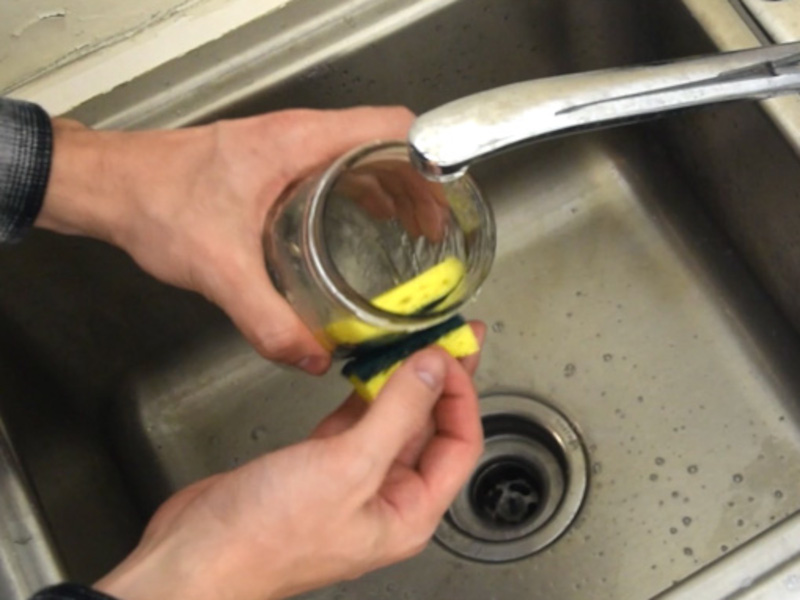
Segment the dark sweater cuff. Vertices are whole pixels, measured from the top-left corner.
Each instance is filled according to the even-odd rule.
[[[37,105],[25,102],[0,98],[0,242],[17,241],[32,226],[42,207],[50,171],[53,145],[53,134],[51,122],[46,112]]]
[[[87,587],[75,584],[66,583],[42,589],[29,600],[115,600],[114,598]]]

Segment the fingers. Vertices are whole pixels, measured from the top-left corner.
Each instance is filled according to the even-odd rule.
[[[338,111],[288,110],[240,121],[236,126],[250,128],[257,127],[263,130],[264,138],[273,141],[276,158],[275,167],[281,174],[280,181],[295,181],[306,172],[328,163],[358,145],[378,139],[403,139],[414,117],[408,110],[400,107],[375,108],[364,107]],[[330,362],[328,354],[285,301],[272,287],[263,265],[263,249],[251,247],[249,257],[242,258],[239,265],[218,265],[222,282],[216,281],[207,286],[212,292],[213,299],[226,311],[245,336],[264,357],[295,366],[314,374],[326,371]]]
[[[403,449],[397,458],[397,462],[403,465],[413,468],[417,465],[424,450],[436,434],[436,424],[432,414],[426,422],[423,430],[411,439]],[[481,354],[479,352],[458,360],[470,376],[473,376],[478,368]],[[485,324],[479,321],[471,321],[470,324],[480,345],[482,347],[485,336],[486,330]]]
[[[361,167],[362,171],[371,173],[385,190],[396,210],[391,215],[397,217],[403,227],[414,239],[423,235],[431,241],[436,242],[443,238],[447,224],[449,207],[442,191],[442,186],[425,180],[410,164],[394,161],[381,161]],[[447,208],[443,208],[440,203],[440,195]]]
[[[378,140],[404,140],[414,119],[414,114],[404,107],[359,107],[350,109],[321,111],[307,110],[287,110],[267,116],[271,119],[281,119],[285,122],[277,124],[285,134],[278,141],[283,162],[295,171],[288,180],[296,179],[298,174],[307,172],[332,161],[348,151],[360,145]],[[276,125],[272,120],[269,130]]]
[[[374,219],[379,220],[388,220],[395,216],[394,202],[389,194],[385,191],[376,177],[368,172],[359,172],[355,170],[351,172],[345,172],[338,180],[333,190],[336,194],[352,200]]]
[[[256,350],[266,358],[299,368],[312,374],[323,374],[330,365],[330,357],[289,305],[272,286],[259,253],[255,250],[240,257],[226,256],[224,268],[211,272],[223,274],[221,279],[207,284],[211,291],[212,299],[217,302]]]
[[[480,352],[476,353],[465,357],[459,360],[464,367],[464,368],[470,376],[474,375],[478,368],[481,356]],[[478,341],[479,345],[482,349],[485,338],[486,332],[486,325],[480,321],[470,321],[469,325],[470,325]]]
[[[370,406],[354,392],[333,412],[317,425],[309,437],[315,439],[328,437],[339,434],[351,428],[364,416]],[[432,414],[426,419],[423,428],[412,437],[398,455],[396,461],[411,467],[417,464],[420,455],[436,432],[436,426]],[[480,361],[480,352],[459,360],[469,375],[474,375]],[[486,328],[485,324],[479,321],[471,321],[470,323],[481,347],[485,338]]]
[[[349,429],[360,420],[367,410],[368,404],[361,398],[356,393],[352,393],[335,411],[322,420],[312,432],[309,437],[312,439],[320,439],[330,437],[341,433]]]
[[[433,410],[433,416],[436,432],[424,447],[413,466],[396,461],[386,476],[380,491],[381,498],[397,517],[389,523],[390,538],[395,539],[400,547],[409,539],[417,541],[411,551],[419,551],[421,543],[429,539],[437,524],[473,470],[483,448],[483,435],[478,405],[478,400],[469,375],[463,367],[453,360],[446,372],[441,397]]]
[[[431,518],[437,520],[444,512],[469,476],[483,448],[483,433],[477,395],[469,375],[464,368],[448,369],[443,393],[434,410],[434,418],[437,432],[420,457],[417,469],[429,492],[430,504],[428,508]]]
[[[444,198],[441,184],[430,182],[423,177],[409,163],[395,166],[394,174],[403,190],[400,194],[407,198],[410,205],[410,209],[421,231],[430,241],[437,242],[441,241],[444,236],[448,213],[439,203],[439,197]]]
[[[411,356],[391,377],[362,419],[351,431],[351,441],[359,447],[359,454],[370,457],[373,480],[377,487],[394,461],[408,443],[423,430],[442,391],[448,367],[448,360],[455,364],[454,359],[440,349],[430,348]]]
[[[415,468],[424,449],[429,443],[436,433],[436,426],[432,414],[426,421],[422,429],[410,439],[406,445],[397,456],[395,462],[410,468]]]

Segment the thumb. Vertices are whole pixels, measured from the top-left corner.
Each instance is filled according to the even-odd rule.
[[[433,409],[442,392],[448,367],[446,354],[440,349],[429,348],[412,356],[392,375],[365,415],[350,432],[356,439],[362,453],[372,457],[372,464],[376,475],[382,480],[385,474],[409,442],[421,433],[426,431]]]

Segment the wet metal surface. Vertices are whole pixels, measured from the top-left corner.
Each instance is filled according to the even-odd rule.
[[[537,397],[559,409],[578,429],[589,459],[588,493],[575,523],[552,545],[531,557],[498,566],[461,559],[435,542],[419,557],[354,581],[309,594],[305,598],[518,598],[640,600],[670,591],[679,581],[727,572],[739,577],[746,565],[775,566],[736,557],[773,556],[745,544],[759,537],[778,549],[800,506],[800,410],[799,347],[796,333],[778,307],[797,320],[796,207],[791,191],[799,189],[797,157],[757,105],[676,117],[665,125],[574,137],[513,152],[477,166],[473,174],[492,203],[498,228],[497,261],[480,297],[465,313],[491,326],[477,383],[482,395],[502,392]],[[91,242],[38,235],[25,245],[0,251],[0,324],[17,351],[1,358],[11,366],[35,365],[29,384],[0,400],[2,413],[17,416],[9,426],[69,574],[91,581],[133,543],[146,515],[170,493],[185,484],[301,438],[344,397],[348,387],[335,373],[317,380],[269,365],[254,354],[218,312],[199,298],[152,282],[116,251]],[[356,103],[404,103],[419,111],[468,93],[517,80],[714,49],[703,32],[675,2],[656,1],[644,12],[636,2],[618,0],[602,5],[574,0],[532,2],[463,0],[435,4],[442,10],[424,18],[406,2],[374,2],[308,33],[297,45],[277,48],[258,59],[280,65],[259,89],[257,72],[240,71],[206,91],[217,98],[197,119],[248,114],[290,106],[344,106]],[[37,430],[68,424],[93,441],[92,452],[76,452],[72,436],[37,445]],[[68,464],[81,474],[81,503],[69,503],[60,467]],[[301,27],[304,7],[329,7],[347,3],[294,1],[281,28]],[[372,26],[397,12],[391,28]],[[323,31],[325,46],[308,46]],[[48,408],[63,405],[68,417]],[[22,419],[24,405],[36,414]]]

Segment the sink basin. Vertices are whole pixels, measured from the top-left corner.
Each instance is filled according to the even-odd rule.
[[[421,556],[347,583],[308,594],[304,598],[487,598],[610,599],[759,597],[775,571],[787,582],[796,570],[800,468],[800,305],[797,301],[800,167],[792,142],[772,119],[781,102],[709,108],[656,123],[543,143],[488,160],[471,171],[497,214],[498,245],[495,266],[477,301],[465,313],[491,326],[476,384],[488,403],[499,394],[527,399],[554,409],[575,432],[574,449],[584,462],[561,467],[581,474],[586,488],[564,530],[537,552],[503,562],[463,557],[441,535]],[[249,348],[219,311],[195,295],[163,286],[141,273],[125,255],[100,243],[36,233],[23,245],[0,249],[0,327],[9,341],[0,351],[0,409],[25,488],[63,577],[91,582],[132,548],[149,515],[168,495],[186,484],[303,438],[345,395],[349,388],[335,372],[316,380],[265,362]],[[524,79],[713,51],[728,43],[714,26],[737,16],[728,2],[639,2],[620,0],[598,7],[582,0],[377,2],[295,0],[279,12],[75,111],[88,123],[131,126],[178,125],[296,106],[339,107],[364,103],[402,103],[419,112],[477,90]],[[746,28],[731,43],[753,43]]]

